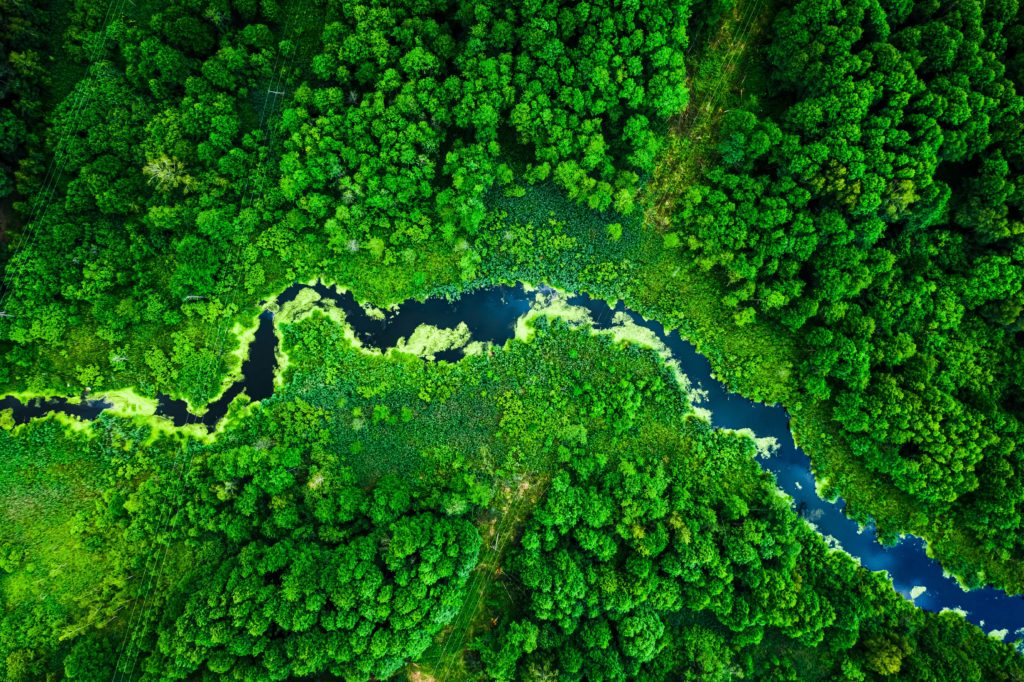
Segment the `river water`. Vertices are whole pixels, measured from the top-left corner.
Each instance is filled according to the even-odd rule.
[[[774,437],[779,447],[769,458],[757,458],[761,466],[775,475],[779,488],[792,497],[794,508],[823,535],[830,537],[871,571],[887,570],[897,591],[909,599],[915,586],[919,595],[912,600],[925,610],[961,609],[969,620],[989,632],[1006,630],[1008,639],[1018,639],[1024,626],[1024,599],[990,587],[965,592],[953,578],[945,576],[939,563],[926,555],[924,540],[909,536],[891,548],[880,545],[871,527],[862,529],[842,512],[846,504],[840,499],[833,504],[818,497],[809,459],[794,443],[786,410],[782,406],[759,404],[728,391],[723,384],[712,377],[709,362],[676,332],[668,333],[660,323],[647,320],[619,303],[614,307],[585,295],[573,295],[567,303],[588,309],[596,328],[610,328],[617,313],[625,314],[636,324],[652,331],[666,345],[692,384],[707,396],[697,405],[710,411],[715,428],[750,429],[759,437]],[[421,323],[448,329],[466,323],[474,341],[487,341],[499,346],[514,337],[516,321],[529,310],[538,293],[520,286],[496,287],[472,291],[453,301],[437,298],[421,302],[411,300],[373,317],[348,293],[340,293],[319,283],[311,286],[322,298],[320,305],[329,302],[341,308],[362,344],[383,350],[395,346],[400,338],[408,338]],[[242,372],[244,378],[230,387],[201,417],[188,413],[185,403],[160,394],[157,414],[171,419],[175,424],[202,423],[212,428],[225,414],[232,400],[243,391],[255,402],[273,394],[277,339],[272,312],[264,311]],[[0,400],[0,410],[13,408],[17,423],[57,410],[91,420],[110,405],[98,399],[72,405],[62,398],[24,404],[10,397]],[[306,285],[295,284],[280,295],[276,302],[281,305],[293,300]],[[462,357],[461,349],[438,352],[436,360],[455,361]]]

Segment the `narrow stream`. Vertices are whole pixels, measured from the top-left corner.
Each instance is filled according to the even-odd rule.
[[[230,405],[238,395],[244,392],[254,402],[268,398],[273,394],[276,365],[276,349],[278,340],[275,332],[273,314],[267,310],[259,315],[259,324],[249,348],[248,357],[241,366],[242,380],[232,384],[200,417],[188,411],[186,402],[182,400],[174,400],[165,394],[157,393],[158,406],[155,414],[172,420],[175,426],[183,426],[187,424],[202,424],[211,430],[225,416]]]
[[[585,295],[573,295],[567,303],[587,308],[598,329],[611,327],[616,313],[624,313],[637,325],[653,331],[669,349],[693,385],[706,392],[706,397],[698,406],[710,410],[715,428],[750,429],[759,437],[774,436],[780,447],[770,458],[757,458],[760,465],[775,475],[779,488],[792,497],[794,508],[823,535],[832,538],[871,571],[887,570],[897,591],[909,599],[927,610],[959,609],[967,613],[967,618],[988,632],[1005,630],[1008,639],[1018,639],[1024,628],[1024,599],[990,587],[964,592],[953,578],[945,576],[939,563],[926,555],[924,540],[910,536],[891,548],[880,545],[872,528],[862,529],[844,514],[845,502],[830,503],[818,498],[809,459],[794,443],[787,412],[782,406],[760,404],[729,392],[723,384],[711,377],[710,362],[676,332],[667,333],[659,322],[649,321],[619,303],[613,306]],[[525,290],[522,285],[475,290],[452,302],[444,299],[410,300],[375,317],[367,313],[349,292],[341,294],[319,283],[310,286],[295,283],[277,298],[280,306],[295,299],[302,289],[311,288],[321,296],[321,304],[329,301],[341,308],[361,343],[382,350],[395,346],[400,338],[408,338],[421,323],[449,329],[465,322],[474,341],[486,341],[500,346],[514,337],[516,320],[528,311],[538,293]],[[273,394],[277,339],[272,312],[260,314],[260,323],[242,371],[243,379],[230,387],[201,417],[188,413],[185,403],[160,394],[157,414],[173,420],[174,424],[201,423],[211,428],[226,414],[229,404],[243,391],[255,402]],[[94,418],[111,404],[91,399],[71,406],[64,398],[22,404],[9,396],[0,401],[0,410],[12,408],[18,424],[55,410],[88,419]],[[437,353],[437,360],[455,361],[462,357],[461,349]]]

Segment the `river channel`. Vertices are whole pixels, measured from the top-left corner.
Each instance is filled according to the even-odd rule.
[[[585,295],[570,295],[566,303],[587,309],[597,329],[612,327],[616,317],[627,316],[637,325],[652,331],[671,352],[690,382],[705,394],[698,406],[710,411],[714,427],[729,429],[750,429],[759,437],[774,437],[779,447],[770,457],[757,459],[761,466],[775,475],[779,488],[793,498],[793,507],[824,536],[831,539],[872,571],[887,570],[897,591],[922,608],[934,611],[953,609],[965,612],[968,619],[988,632],[996,631],[1010,639],[1018,639],[1024,626],[1024,599],[990,587],[965,592],[952,577],[946,576],[938,562],[927,556],[923,540],[909,536],[890,548],[879,544],[872,527],[862,528],[843,513],[845,503],[840,499],[833,503],[819,499],[809,459],[794,443],[787,412],[782,406],[760,404],[729,392],[723,384],[712,377],[709,362],[676,332],[667,333],[659,322],[647,320],[619,303],[613,306]],[[275,300],[281,306],[293,300],[304,287],[314,289],[324,301],[341,308],[359,340],[366,346],[382,349],[394,347],[401,338],[408,338],[421,323],[447,329],[466,323],[474,340],[501,345],[515,336],[516,320],[529,311],[539,293],[519,285],[476,290],[453,300],[434,298],[421,301],[411,300],[371,316],[351,295],[317,283],[313,285],[293,284]],[[211,428],[223,417],[232,401],[243,391],[255,402],[273,395],[277,340],[272,311],[264,311],[242,370],[243,379],[235,383],[199,417],[189,413],[184,403],[160,394],[157,414],[172,420],[175,424],[202,423]],[[56,410],[90,420],[111,405],[100,399],[69,404],[65,398],[22,403],[11,397],[0,399],[0,410],[12,408],[18,424]],[[436,360],[455,361],[462,357],[462,350],[447,350],[436,354]],[[542,288],[540,294],[553,293]]]

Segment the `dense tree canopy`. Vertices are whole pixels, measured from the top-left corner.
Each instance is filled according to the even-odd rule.
[[[745,109],[726,114],[721,123],[720,164],[686,193],[676,219],[685,242],[708,267],[723,267],[733,285],[730,299],[741,322],[758,310],[806,336],[809,356],[803,368],[806,393],[829,403],[855,456],[937,516],[952,514],[995,554],[1022,556],[1018,530],[1024,498],[1015,448],[1021,437],[1021,317],[1024,306],[1023,194],[1019,179],[1024,166],[1021,81],[1006,65],[1020,28],[1016,3],[895,3],[865,0],[856,2],[797,3],[778,14],[769,51],[776,115],[759,117]]]
[[[569,195],[602,210],[613,205],[622,213],[631,213],[639,176],[651,172],[660,141],[654,129],[686,104],[681,48],[685,47],[686,3],[584,3],[532,2],[519,8],[498,3],[357,3],[339,3],[323,33],[323,52],[311,60],[317,82],[298,88],[293,107],[284,110],[285,152],[281,163],[283,195],[302,210],[309,228],[324,229],[337,250],[373,238],[384,238],[393,246],[422,242],[438,231],[448,240],[478,232],[485,214],[483,196],[493,185],[554,179]],[[446,24],[436,21],[439,14],[451,18]]]
[[[423,654],[433,635],[454,616],[462,602],[464,581],[475,564],[481,538],[471,523],[421,504],[406,483],[394,477],[380,481],[369,493],[358,486],[350,471],[329,452],[322,414],[300,402],[271,415],[262,413],[248,428],[259,439],[251,446],[225,448],[212,453],[188,486],[202,493],[182,511],[189,541],[219,549],[213,569],[196,578],[173,625],[160,631],[157,656],[146,667],[174,679],[185,679],[205,669],[235,679],[285,680],[328,672],[351,679],[387,678],[409,659]]]
[[[452,365],[368,354],[344,342],[345,330],[319,311],[284,328],[289,363],[287,389],[236,416],[213,443],[149,435],[150,426],[105,416],[89,435],[49,419],[0,433],[12,503],[5,511],[3,589],[16,605],[0,622],[0,658],[11,680],[43,679],[47,671],[71,679],[110,679],[116,669],[143,679],[402,679],[412,672],[464,679],[731,679],[819,679],[1008,680],[1022,671],[1018,655],[953,613],[925,614],[894,592],[884,573],[871,574],[808,528],[754,460],[755,443],[743,434],[715,431],[690,411],[671,374],[653,352],[617,346],[610,339],[540,320],[534,340]],[[40,524],[25,499],[42,499],[60,542],[30,543]],[[92,491],[92,496],[59,494],[62,487]],[[181,456],[191,460],[182,480],[177,480]]]
[[[314,277],[350,289],[377,319],[392,302],[517,281],[547,283],[626,304],[686,334],[747,397],[785,401],[829,492],[843,493],[857,519],[876,517],[884,539],[911,528],[964,582],[1023,590],[1024,390],[1024,25],[1018,0],[793,0],[765,5],[752,0],[475,0],[190,0],[0,2],[0,395],[117,396],[118,406],[88,425],[57,415],[15,426],[11,413],[0,411],[0,596],[0,669],[10,681],[133,679],[977,680],[1017,680],[1024,676],[1020,655],[953,612],[925,613],[804,522],[754,459],[759,449],[746,434],[713,430],[689,402],[697,394],[652,350],[621,341],[577,310],[521,323],[504,349],[476,343],[459,363],[424,361],[403,344],[387,354],[359,346],[342,310],[323,301],[277,304],[278,291]],[[218,429],[173,425],[151,414],[157,393],[186,399],[195,415],[238,379],[258,308],[274,313],[279,344],[273,394],[257,404],[238,396]],[[760,62],[737,77],[737,51]],[[722,88],[742,93],[719,107]]]
[[[52,80],[45,64],[45,55],[49,44],[44,31],[45,13],[27,3],[3,1],[0,5],[0,267],[6,268],[11,251],[20,235],[19,229],[27,219],[15,209],[16,201],[29,197],[18,195],[18,177],[42,172],[46,162],[40,143],[42,122],[45,112],[45,94]],[[40,208],[39,196],[35,203],[24,207],[26,212]]]
[[[180,387],[203,340],[202,323],[248,306],[298,272],[345,268],[355,254],[366,253],[385,267],[414,264],[420,252],[464,251],[494,225],[483,202],[491,190],[521,193],[527,184],[554,181],[574,202],[632,215],[641,179],[652,172],[668,119],[686,104],[684,53],[689,3],[590,2],[582,5],[546,0],[515,7],[500,3],[339,1],[302,3],[284,12],[276,3],[176,1],[105,18],[93,0],[74,1],[62,55],[84,73],[52,110],[44,138],[58,172],[52,181],[40,170],[19,179],[18,191],[40,205],[24,206],[26,241],[10,268],[3,308],[8,314],[0,338],[11,344],[5,382],[98,385],[148,383],[200,403],[216,394],[203,387]],[[5,168],[18,160],[30,112],[6,111],[11,142],[2,149]],[[88,334],[90,349],[62,359],[36,349],[71,340]],[[461,271],[470,278],[475,251],[468,251]],[[10,68],[36,73],[17,60]]]

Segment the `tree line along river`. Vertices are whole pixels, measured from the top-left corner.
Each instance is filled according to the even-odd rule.
[[[863,528],[845,515],[842,498],[830,503],[818,497],[810,460],[794,442],[785,408],[757,403],[732,393],[711,374],[710,362],[676,332],[667,332],[660,323],[645,319],[619,302],[613,306],[584,294],[568,295],[564,302],[587,310],[595,329],[607,329],[622,322],[625,316],[636,325],[651,331],[666,347],[694,387],[702,392],[697,406],[709,411],[714,428],[753,430],[758,438],[773,437],[778,445],[770,456],[757,458],[761,466],[775,475],[779,488],[792,498],[794,509],[831,542],[858,559],[868,570],[889,572],[894,589],[923,608],[934,611],[953,609],[965,612],[967,619],[989,631],[1017,640],[1024,625],[1024,598],[989,587],[966,592],[926,553],[924,540],[908,536],[892,547],[880,545],[872,528]],[[465,322],[473,340],[502,345],[514,336],[517,322],[541,296],[559,295],[544,287],[538,290],[519,285],[478,289],[453,300],[433,298],[422,301],[411,300],[371,316],[349,293],[318,284],[293,284],[275,300],[279,306],[294,300],[303,289],[313,289],[323,302],[341,308],[357,337],[364,345],[383,350],[391,348],[422,324],[451,329]],[[243,391],[255,402],[273,395],[277,342],[273,312],[263,311],[239,379],[200,416],[190,414],[185,403],[159,394],[157,413],[179,425],[201,422],[211,429],[225,415],[231,402]],[[16,424],[57,411],[90,420],[112,405],[100,399],[71,403],[65,398],[21,402],[10,396],[0,399],[0,410],[13,409]],[[463,354],[458,348],[436,352],[436,360],[457,361]]]

